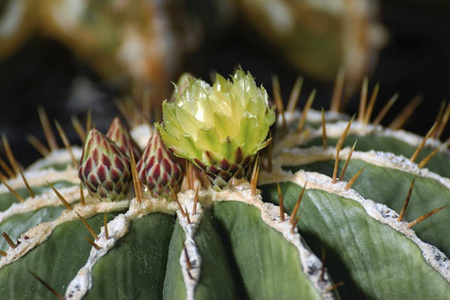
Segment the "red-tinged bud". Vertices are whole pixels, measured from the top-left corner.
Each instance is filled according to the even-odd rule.
[[[175,192],[179,191],[183,177],[183,170],[178,160],[169,149],[166,148],[162,141],[158,131],[154,130],[144,151],[137,165],[137,170],[140,181],[149,189],[153,196],[162,196],[170,199],[171,192],[169,186],[171,186]]]
[[[78,171],[79,177],[87,188],[90,194],[106,201],[112,201],[124,199],[129,187],[131,176],[130,160],[122,152],[114,142],[104,135],[95,129],[91,129],[89,133],[84,147],[81,162]]]
[[[141,156],[141,150],[137,144],[132,138],[126,126],[122,123],[118,117],[116,117],[111,124],[106,136],[114,142],[123,153],[128,157],[131,149],[132,149],[134,156],[137,161]]]

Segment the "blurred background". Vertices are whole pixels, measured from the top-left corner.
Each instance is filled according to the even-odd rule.
[[[313,108],[329,108],[334,80],[339,69],[345,70],[345,97],[349,103],[344,110],[351,115],[357,111],[361,82],[365,75],[369,77],[369,92],[377,82],[380,86],[375,115],[395,92],[401,95],[382,123],[386,125],[419,93],[423,100],[404,128],[423,135],[432,126],[442,102],[450,95],[450,1],[444,0],[206,0],[0,0],[0,132],[7,136],[19,161],[26,166],[40,155],[25,139],[29,133],[44,141],[36,107],[44,107],[51,121],[58,119],[73,143],[79,143],[71,122],[71,116],[75,115],[84,123],[89,109],[96,127],[105,131],[114,116],[119,114],[114,102],[143,87],[149,92],[156,109],[163,100],[169,97],[173,89],[172,84],[182,72],[189,72],[208,81],[215,72],[225,75],[231,74],[237,66],[250,71],[272,95],[272,75],[279,76],[282,98],[286,101],[297,77],[301,74],[305,79],[298,106],[303,107],[310,90],[319,89]],[[443,135],[443,141],[449,136],[448,128]]]

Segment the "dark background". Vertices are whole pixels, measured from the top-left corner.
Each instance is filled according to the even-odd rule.
[[[36,109],[37,105],[45,107],[50,119],[58,119],[63,125],[68,133],[71,132],[70,117],[73,113],[82,119],[88,109],[92,109],[95,123],[104,131],[112,117],[118,113],[112,101],[121,95],[114,82],[102,80],[86,65],[62,45],[52,40],[36,37],[25,44],[12,56],[0,63],[0,132],[6,134],[19,161],[26,166],[40,156],[25,140],[26,134],[31,133],[44,141]],[[450,21],[449,5],[442,1],[393,1],[383,0],[380,6],[380,21],[389,31],[389,41],[381,51],[375,68],[369,78],[370,88],[378,81],[381,85],[378,101],[381,107],[395,92],[400,92],[400,98],[383,123],[388,124],[412,97],[419,93],[424,96],[424,100],[414,115],[406,125],[406,129],[424,135],[432,125],[436,116],[440,103],[450,95]],[[236,28],[223,40],[205,46],[187,58],[182,69],[204,79],[208,80],[212,70],[222,74],[230,74],[239,63],[245,70],[249,70],[267,89],[271,94],[271,76],[275,74],[279,75],[283,97],[287,98],[299,72],[290,68],[245,32]],[[309,91],[313,88],[318,88],[318,94],[313,108],[327,108],[331,97],[332,83],[317,82],[307,76],[299,105],[303,106]],[[346,111],[351,114],[357,111],[357,95],[351,101]],[[448,138],[450,132],[447,127],[442,139]],[[72,142],[79,143],[75,135],[71,134]],[[375,113],[382,108],[376,106]]]

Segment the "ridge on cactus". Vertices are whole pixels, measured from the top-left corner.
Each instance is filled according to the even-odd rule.
[[[163,103],[163,124],[155,124],[164,142],[177,156],[187,159],[204,171],[215,188],[220,189],[226,186],[231,178],[241,179],[248,176],[248,170],[257,152],[267,146],[269,142],[267,138],[270,126],[275,122],[275,112],[268,104],[268,95],[265,89],[257,86],[254,79],[250,73],[245,73],[242,69],[238,69],[229,81],[217,74],[216,80],[212,86],[200,79],[187,78],[188,82],[183,88],[182,92],[175,91],[172,101]]]
[[[114,142],[95,129],[91,129],[86,139],[85,145],[83,149],[82,157],[78,172],[79,177],[86,186],[91,194],[103,200],[110,201],[123,200],[129,187],[129,183],[131,178],[131,170],[130,161]]]

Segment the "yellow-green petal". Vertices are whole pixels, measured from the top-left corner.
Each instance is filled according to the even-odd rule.
[[[175,154],[189,160],[205,171],[214,185],[218,184],[220,189],[230,177],[243,178],[244,174],[244,169],[248,169],[258,151],[265,147],[270,126],[275,122],[275,113],[268,103],[268,95],[264,87],[258,87],[252,75],[239,69],[229,80],[217,74],[215,83],[211,86],[202,80],[196,79],[183,80],[183,86],[175,94],[174,101],[169,102],[165,101],[163,105],[163,124],[158,127],[162,138],[168,148],[172,148]],[[230,170],[239,170],[235,174],[223,175],[226,169],[235,164]],[[218,181],[210,176],[222,176]]]

